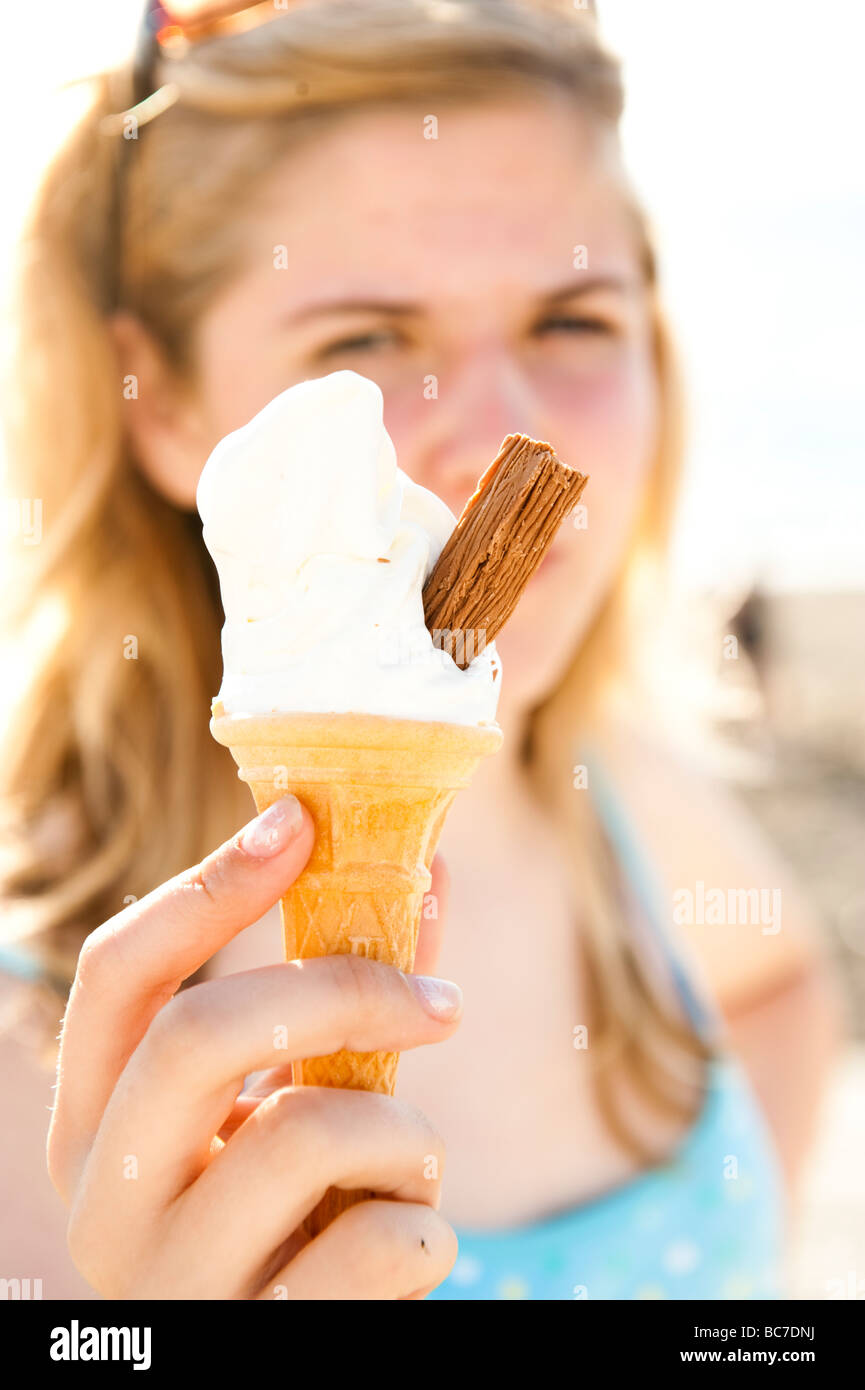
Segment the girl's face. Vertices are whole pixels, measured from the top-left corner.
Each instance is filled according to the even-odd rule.
[[[352,115],[275,169],[257,205],[245,269],[212,305],[196,329],[201,448],[190,452],[188,477],[172,479],[171,494],[193,503],[195,483],[211,447],[292,383],[348,367],[376,381],[384,392],[385,420],[403,470],[459,512],[507,433],[519,431],[549,442],[564,461],[589,474],[583,528],[567,522],[498,641],[505,672],[502,709],[535,704],[560,676],[599,604],[622,554],[655,448],[656,394],[648,305],[619,187],[617,162],[568,101],[552,97],[441,109],[433,139],[427,114],[389,108]]]

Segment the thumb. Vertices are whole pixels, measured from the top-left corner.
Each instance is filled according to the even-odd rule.
[[[413,974],[433,974],[439,957],[443,936],[449,896],[450,880],[446,865],[441,855],[436,854],[431,865],[431,887],[424,897]]]

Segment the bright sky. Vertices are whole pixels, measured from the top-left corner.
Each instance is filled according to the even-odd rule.
[[[865,431],[861,404],[865,291],[861,269],[865,229],[865,163],[860,152],[865,116],[861,67],[865,41],[865,8],[848,0],[750,0],[745,4],[713,4],[706,0],[598,0],[607,43],[624,58],[628,104],[623,130],[626,158],[657,230],[668,298],[684,352],[691,393],[692,436],[689,477],[676,543],[676,572],[682,586],[735,587],[755,577],[784,588],[865,588]],[[7,207],[15,208],[37,171],[41,152],[55,137],[58,114],[46,99],[58,81],[100,67],[128,50],[142,0],[41,0],[5,14],[6,63],[0,95]],[[0,220],[0,254],[4,254],[14,223],[8,212]]]

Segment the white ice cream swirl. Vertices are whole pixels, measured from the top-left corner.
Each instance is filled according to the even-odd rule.
[[[277,712],[354,712],[473,725],[494,723],[501,681],[501,662],[492,643],[463,670],[434,645],[423,619],[422,588],[456,520],[437,495],[417,485],[398,467],[393,444],[383,424],[383,396],[377,384],[349,370],[293,385],[275,398],[244,427],[226,436],[212,452],[199,481],[197,499],[205,541],[218,568],[225,618],[222,640],[224,671],[219,697],[226,712],[235,715]]]

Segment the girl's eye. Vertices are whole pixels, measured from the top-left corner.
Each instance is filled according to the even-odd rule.
[[[388,343],[394,341],[394,335],[386,332],[377,332],[357,335],[339,340],[323,349],[319,355],[323,357],[328,357],[347,351],[361,351],[373,348],[383,343]]]
[[[612,334],[614,330],[612,324],[603,319],[588,317],[578,317],[562,315],[549,318],[540,325],[538,331],[542,333],[552,330],[570,333]]]

